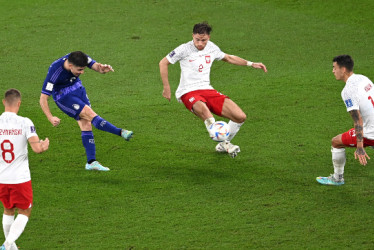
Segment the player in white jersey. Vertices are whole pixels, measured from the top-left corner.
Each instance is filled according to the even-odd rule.
[[[370,159],[370,158],[365,151],[364,147],[369,146],[374,146],[374,87],[372,81],[365,76],[353,73],[353,69],[354,63],[352,58],[348,55],[342,55],[334,57],[333,61],[333,72],[337,80],[344,81],[346,84],[342,91],[341,95],[346,107],[352,118],[355,127],[346,132],[335,136],[332,140],[332,158],[334,169],[334,174],[332,174],[328,177],[317,177],[318,182],[325,185],[344,185],[344,168],[346,160],[345,147],[356,147],[355,154],[354,152],[355,158],[359,160],[360,164],[365,165],[367,164],[367,158]]]
[[[160,72],[163,84],[163,97],[170,101],[171,97],[170,85],[168,78],[168,68],[169,64],[174,64],[179,61],[181,69],[181,76],[179,85],[176,93],[176,97],[179,102],[183,102],[187,109],[203,120],[207,128],[216,121],[212,113],[230,119],[228,124],[230,129],[230,135],[227,141],[219,143],[216,147],[217,152],[228,152],[231,157],[235,157],[240,150],[239,146],[234,145],[230,143],[246,119],[246,114],[242,111],[238,105],[226,96],[215,90],[210,83],[210,70],[214,60],[222,60],[229,63],[237,65],[248,66],[266,71],[267,72],[266,66],[261,63],[254,63],[233,55],[226,54],[220,50],[220,48],[210,41],[210,36],[211,28],[207,22],[196,24],[193,29],[193,40],[178,47],[161,60],[159,64],[160,68]]]
[[[3,101],[5,112],[0,115],[0,198],[4,207],[4,212],[2,221],[4,234],[6,240],[0,249],[17,249],[15,242],[22,233],[27,223],[31,213],[33,198],[33,194],[29,167],[28,156],[27,142],[29,142],[33,151],[37,153],[41,153],[47,150],[49,146],[49,141],[47,137],[44,141],[39,139],[32,121],[28,118],[22,117],[17,115],[21,102],[21,95],[19,91],[15,89],[9,89],[5,94]],[[15,219],[15,212],[17,208],[18,215]]]

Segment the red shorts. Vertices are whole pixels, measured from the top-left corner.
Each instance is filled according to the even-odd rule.
[[[355,130],[354,128],[353,128],[348,131],[342,134],[342,140],[343,144],[349,147],[355,147],[357,146]],[[369,140],[371,139],[364,138],[364,147],[370,146],[374,146],[374,140]]]
[[[0,184],[0,199],[3,204],[5,208],[9,209],[16,208],[14,207],[19,208],[25,210],[31,207],[32,207],[33,197],[33,192],[32,188],[31,181],[26,182],[18,184]]]
[[[221,117],[224,100],[229,97],[217,91],[212,89],[207,89],[209,90],[200,90],[192,91],[183,95],[181,99],[187,109],[193,112],[193,105],[198,101],[200,101],[205,102],[210,111],[219,116]]]

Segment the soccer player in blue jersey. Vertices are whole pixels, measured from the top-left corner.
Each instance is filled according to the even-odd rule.
[[[90,103],[85,90],[79,77],[87,67],[97,72],[104,74],[114,70],[110,65],[98,63],[81,51],[75,51],[58,59],[51,64],[43,86],[40,98],[40,104],[44,113],[53,126],[58,126],[60,123],[60,119],[51,113],[48,103],[48,99],[52,95],[53,99],[57,105],[64,113],[73,118],[76,119],[81,130],[82,141],[86,152],[87,162],[85,169],[90,170],[108,171],[109,168],[102,166],[96,159],[96,148],[92,129],[92,125],[97,129],[115,134],[122,137],[128,141],[132,138],[133,132],[131,131],[119,128],[110,123],[95,113],[91,107]]]

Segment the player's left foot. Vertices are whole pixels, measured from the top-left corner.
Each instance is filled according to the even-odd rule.
[[[129,131],[129,130],[122,129],[121,132],[121,137],[122,137],[127,141],[128,141],[132,138],[133,134],[133,131]]]
[[[240,147],[229,142],[229,141],[225,141],[217,144],[216,149],[217,152],[226,152],[233,158],[235,158],[240,151]]]
[[[90,164],[88,162],[85,167],[86,170],[90,170],[103,171],[109,171],[110,169],[101,165],[98,161],[95,161]]]
[[[328,177],[316,177],[317,182],[321,183],[319,184],[328,185],[333,185],[337,186],[342,185],[345,183],[343,177],[341,180],[337,180],[335,179],[333,174],[332,174]]]
[[[217,144],[215,148],[216,151],[221,153],[226,152],[227,152],[223,144],[226,142],[221,142]]]

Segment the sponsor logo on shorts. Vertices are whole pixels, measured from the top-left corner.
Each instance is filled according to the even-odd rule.
[[[196,98],[193,97],[189,98],[189,101],[192,103],[195,99]]]
[[[78,110],[80,107],[80,105],[76,104],[74,104],[72,105],[75,110]]]
[[[36,131],[35,126],[30,126],[30,129],[31,133],[35,133]]]
[[[348,100],[345,100],[346,107],[349,108],[353,106],[353,103],[351,99],[346,99]]]

